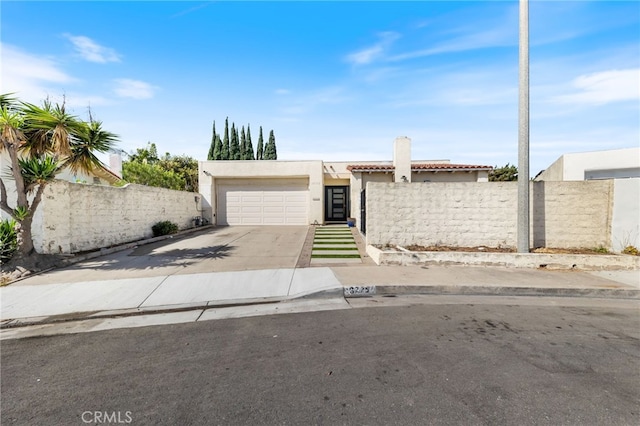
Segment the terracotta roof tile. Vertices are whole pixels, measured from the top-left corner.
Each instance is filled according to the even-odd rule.
[[[347,170],[352,171],[393,171],[395,166],[391,165],[349,165],[348,167],[347,165]]]
[[[494,168],[492,166],[480,165],[454,164],[449,164],[444,163],[440,164],[412,164],[412,170],[475,170],[491,170]]]
[[[493,166],[479,165],[456,164],[440,163],[434,163],[428,164],[411,164],[412,171],[455,171],[459,170],[472,171],[484,170],[488,171],[493,169]],[[366,171],[368,172],[383,171],[387,172],[395,169],[394,165],[370,165],[348,165],[346,170],[358,172]]]

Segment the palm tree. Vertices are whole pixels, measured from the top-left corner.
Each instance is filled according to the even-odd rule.
[[[63,168],[67,167],[74,171],[89,171],[104,166],[94,152],[107,152],[115,146],[117,136],[102,129],[101,123],[90,118],[89,122],[82,121],[67,112],[64,103],[52,105],[48,100],[40,106],[18,101],[9,94],[0,94],[0,152],[7,151],[11,162],[11,175],[15,183],[17,195],[15,208],[11,208],[8,203],[7,190],[3,180],[0,176],[0,207],[20,224],[21,242],[17,254],[26,258],[35,253],[32,237],[32,221],[36,210],[40,203],[44,189]]]

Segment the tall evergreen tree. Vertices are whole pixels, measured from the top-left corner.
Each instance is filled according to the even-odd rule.
[[[222,145],[221,156],[220,160],[229,160],[230,158],[229,154],[230,152],[229,130],[228,125],[228,116],[225,121],[225,128]]]
[[[215,125],[215,121],[213,121],[212,137],[210,146],[207,158],[207,160],[216,160],[214,152],[215,150],[216,136]]]
[[[237,131],[235,127],[235,123],[232,123],[231,134],[231,140],[229,146],[229,160],[240,160],[240,155],[239,142],[237,136]]]
[[[272,148],[273,152],[272,157],[273,155],[273,160],[277,160],[277,151],[275,135],[272,129],[270,132],[270,143],[272,140]]]
[[[247,160],[246,155],[246,136],[244,127],[243,125],[240,134],[240,159],[243,160]]]
[[[236,160],[240,160],[241,158],[242,153],[240,149],[240,147],[239,140],[240,142],[238,129],[236,126],[234,130],[236,145],[237,149]]]
[[[250,125],[247,126],[246,143],[246,152],[245,156],[247,160],[255,160],[255,157],[252,144],[250,130]]]
[[[257,148],[256,156],[256,160],[263,160],[264,150],[263,136],[262,127],[260,126],[259,134],[259,138]]]
[[[222,146],[222,142],[219,134],[215,134],[215,142],[213,158],[214,160],[218,160],[222,159],[222,151],[223,147]]]
[[[264,159],[267,160],[277,160],[277,153],[275,141],[275,137],[273,131],[273,130],[270,131],[269,140],[265,146],[264,155]]]

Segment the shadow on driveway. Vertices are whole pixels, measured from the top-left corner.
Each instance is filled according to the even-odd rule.
[[[307,226],[235,226],[213,228],[152,243],[88,260],[19,281],[11,285],[31,285],[150,277],[179,274],[190,274],[265,269],[294,268],[301,251],[308,230]]]

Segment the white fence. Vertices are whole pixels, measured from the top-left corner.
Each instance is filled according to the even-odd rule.
[[[517,235],[517,182],[462,183],[367,183],[366,238],[369,245],[416,245],[425,246],[436,245],[466,247],[515,247]],[[591,248],[604,247],[618,252],[628,245],[638,246],[640,207],[640,179],[556,182],[532,182],[531,187],[531,246],[557,248]]]
[[[167,220],[175,223],[182,229],[193,226],[193,218],[200,215],[200,195],[196,193],[171,190],[132,184],[122,187],[77,184],[64,181],[56,181],[45,189],[41,205],[36,212],[33,225],[34,244],[37,251],[41,253],[75,253],[129,242],[152,236],[151,227],[157,222]]]

